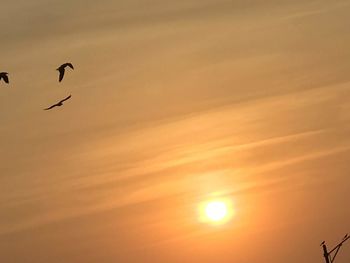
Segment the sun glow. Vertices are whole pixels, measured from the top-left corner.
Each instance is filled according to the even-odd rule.
[[[211,220],[214,221],[218,221],[223,219],[227,214],[227,207],[224,202],[214,201],[209,203],[208,203],[205,209],[206,216]]]
[[[222,224],[227,222],[232,216],[233,212],[232,209],[231,204],[229,201],[225,200],[212,200],[202,203],[200,206],[200,221],[208,223],[218,224]]]

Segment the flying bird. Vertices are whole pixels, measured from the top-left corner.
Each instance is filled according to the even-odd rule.
[[[56,69],[57,70],[59,71],[59,82],[61,82],[64,76],[65,72],[65,68],[68,67],[69,67],[74,70],[74,68],[72,64],[70,63],[65,63],[63,64]]]
[[[5,83],[9,84],[9,79],[7,75],[9,74],[6,72],[1,72],[0,75],[0,81],[2,78],[5,82]]]
[[[71,98],[71,95],[69,95],[69,96],[55,104],[43,110],[49,110],[57,106],[58,107],[63,105],[63,102]]]

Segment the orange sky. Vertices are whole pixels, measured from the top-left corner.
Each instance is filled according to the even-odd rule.
[[[350,144],[349,132],[350,106],[349,72],[350,68],[350,1],[252,0],[183,0],[177,1],[161,0],[69,0],[2,0],[0,23],[0,71],[10,72],[10,86],[0,83],[0,261],[15,263],[159,262],[250,263],[305,263],[322,262],[322,252],[319,243],[324,239],[332,246],[350,229],[348,207]],[[228,223],[218,226],[203,224],[198,219],[198,204],[215,197],[231,199],[236,214]],[[63,82],[58,84],[56,69],[60,63],[73,62],[76,69],[68,72]],[[41,110],[71,93],[73,97],[62,107],[48,112]],[[339,262],[350,261],[350,244],[346,244],[338,257]]]

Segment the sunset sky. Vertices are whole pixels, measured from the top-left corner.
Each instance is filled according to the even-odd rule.
[[[10,85],[0,81],[0,263],[232,263],[323,263],[321,244],[324,239],[331,248],[350,230],[349,190],[350,184],[350,0],[109,0],[1,0],[0,31],[0,71],[9,72]],[[201,221],[200,205],[204,202],[218,199],[229,200],[232,216],[219,225]],[[59,84],[56,68],[64,62],[73,62],[75,70],[67,70],[64,80]],[[336,262],[350,262],[350,241],[343,246]],[[71,94],[72,98],[61,107],[48,111],[42,110]]]

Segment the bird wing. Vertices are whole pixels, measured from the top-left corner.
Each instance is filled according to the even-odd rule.
[[[43,110],[49,110],[57,106],[57,104],[55,104],[51,106]]]
[[[3,75],[2,77],[7,84],[9,83],[9,79],[7,75]]]
[[[61,82],[64,76],[65,71],[63,67],[62,69],[61,67],[58,69],[59,73],[59,82]]]
[[[62,103],[67,100],[71,98],[71,95],[69,95],[69,96],[59,102],[60,103]]]
[[[0,77],[0,81],[2,79],[8,84],[9,83],[9,79],[7,75],[5,74],[1,74]]]
[[[66,67],[67,66],[74,70],[74,65],[73,67],[72,63],[66,63]]]

